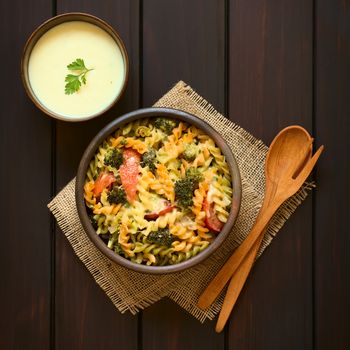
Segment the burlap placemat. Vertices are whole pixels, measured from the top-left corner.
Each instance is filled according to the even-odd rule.
[[[56,218],[59,226],[71,244],[75,252],[119,311],[124,312],[128,310],[133,314],[166,296],[173,300],[203,323],[206,318],[212,319],[221,308],[224,292],[210,308],[204,311],[196,307],[196,303],[201,292],[217,272],[230,254],[244,239],[249,232],[255,220],[263,199],[264,187],[264,162],[267,151],[266,146],[247,132],[218,113],[211,105],[188,86],[181,81],[155,104],[156,107],[166,107],[179,109],[193,114],[203,119],[221,134],[233,151],[240,169],[242,180],[242,200],[240,214],[231,233],[225,242],[214,255],[198,266],[180,273],[158,276],[142,274],[128,270],[112,262],[99,251],[88,238],[83,229],[79,220],[75,203],[75,183],[74,179],[47,205]],[[265,235],[259,254],[260,255],[296,208],[306,197],[310,185],[305,184],[301,190],[283,205],[273,218]]]

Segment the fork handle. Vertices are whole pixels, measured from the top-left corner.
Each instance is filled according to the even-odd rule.
[[[222,307],[218,318],[215,330],[219,334],[224,328],[226,323],[237,300],[244,285],[253,266],[260,246],[264,236],[262,233],[241,264],[239,266],[233,275],[229,283]]]
[[[249,234],[243,242],[234,252],[226,262],[218,273],[203,292],[198,301],[197,306],[202,309],[208,308],[218,296],[226,284],[242,262],[245,257],[249,252],[269,222],[273,215],[282,203],[278,201],[272,201],[268,207],[264,208],[260,211],[258,219]]]

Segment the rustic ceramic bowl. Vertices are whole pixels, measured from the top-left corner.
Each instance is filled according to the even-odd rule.
[[[78,213],[83,227],[90,239],[100,251],[113,261],[118,264],[138,272],[154,274],[164,274],[182,271],[198,264],[213,254],[224,241],[231,230],[238,215],[241,201],[241,182],[239,169],[236,161],[229,147],[222,137],[210,126],[205,122],[194,116],[179,110],[162,108],[147,108],[134,111],[118,118],[101,130],[90,143],[83,154],[78,170],[76,180],[76,201]],[[213,139],[224,155],[228,164],[232,178],[233,192],[232,205],[228,220],[222,230],[207,248],[197,255],[183,262],[174,265],[160,266],[148,266],[135,263],[117,254],[106,246],[103,240],[98,236],[90,221],[84,199],[84,185],[89,164],[100,144],[111,134],[124,124],[137,120],[151,117],[167,117],[183,121],[189,124],[201,129]]]
[[[82,121],[94,118],[104,113],[108,110],[118,101],[125,91],[128,79],[129,71],[129,61],[127,51],[122,40],[116,31],[106,22],[99,18],[89,14],[76,12],[67,13],[53,17],[41,24],[31,35],[26,42],[22,56],[21,65],[21,75],[23,84],[27,94],[29,97],[38,108],[48,115],[57,119],[68,121]],[[110,103],[106,108],[96,113],[87,116],[79,117],[75,116],[71,118],[60,114],[47,108],[36,96],[31,86],[28,71],[28,66],[31,53],[35,45],[38,41],[47,31],[56,26],[65,22],[69,22],[71,21],[83,21],[98,26],[110,35],[114,39],[120,50],[123,58],[125,70],[122,87],[119,93]]]

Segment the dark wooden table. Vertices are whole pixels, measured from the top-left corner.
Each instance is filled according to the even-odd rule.
[[[350,60],[350,2],[346,0],[231,0],[130,0],[37,0],[33,1],[1,0],[0,5],[1,67],[1,223],[0,265],[1,273],[0,300],[1,304],[0,349],[153,349],[350,349],[350,287],[349,276],[350,254],[349,216]],[[224,332],[220,335],[214,332],[214,322],[200,323],[172,302],[164,299],[135,316],[119,313],[97,285],[74,253],[50,215],[46,204],[75,174],[78,162],[87,143],[100,128],[122,113],[152,104],[181,78],[211,102],[217,109],[267,143],[282,128],[291,124],[301,124],[314,134],[316,145],[325,144],[326,148],[314,176],[319,186],[287,223],[255,267]],[[127,90],[121,102],[106,115],[93,121],[74,124],[52,120],[36,109],[25,94],[21,83],[19,69],[21,53],[27,37],[41,22],[54,15],[72,11],[88,12],[106,20],[119,31],[127,47],[131,61],[131,72]]]

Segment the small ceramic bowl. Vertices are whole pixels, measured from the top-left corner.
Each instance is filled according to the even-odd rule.
[[[207,258],[213,254],[225,240],[230,232],[238,215],[241,201],[241,181],[239,169],[236,161],[229,147],[223,138],[209,125],[199,118],[179,110],[162,108],[148,108],[134,111],[118,118],[101,130],[90,143],[83,154],[78,170],[76,178],[76,201],[78,213],[83,227],[90,239],[101,252],[114,262],[125,267],[138,272],[153,274],[163,274],[179,272],[194,266]],[[224,155],[228,164],[232,179],[233,195],[231,205],[231,210],[227,221],[220,232],[207,248],[195,256],[185,261],[174,265],[160,266],[149,266],[135,263],[115,253],[113,250],[109,249],[102,239],[97,234],[90,221],[84,199],[84,185],[89,164],[100,144],[110,135],[123,125],[133,121],[153,117],[165,117],[183,121],[202,130],[213,139]]]
[[[21,74],[24,87],[29,97],[38,108],[48,115],[57,119],[68,121],[81,121],[94,118],[104,113],[112,107],[120,98],[123,94],[127,84],[129,72],[129,61],[127,51],[123,42],[119,35],[111,26],[101,19],[92,15],[83,13],[66,13],[54,17],[44,22],[34,31],[26,42],[22,56],[21,67]],[[29,70],[29,65],[31,54],[35,46],[45,33],[62,23],[81,21],[97,26],[109,35],[117,45],[120,51],[123,63],[123,75],[117,91],[117,95],[113,96],[107,103],[100,106],[101,108],[96,112],[86,115],[69,115],[61,113],[49,108],[37,97],[31,84]],[[66,65],[72,62],[65,62],[62,66],[66,70]],[[65,74],[62,77],[62,84],[64,84]],[[87,74],[87,85],[89,82],[89,77]],[[78,53],[78,56],[72,59],[80,58]],[[72,72],[67,70],[67,74]],[[61,91],[64,92],[64,86]],[[81,88],[84,88],[83,83]]]

